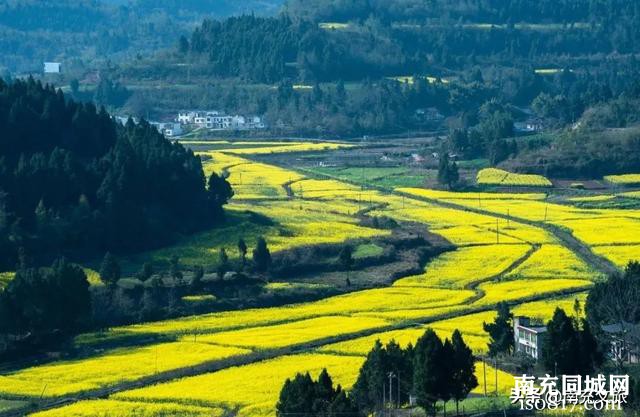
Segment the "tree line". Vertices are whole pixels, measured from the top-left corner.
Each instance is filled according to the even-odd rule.
[[[458,404],[479,384],[474,374],[475,367],[474,358],[471,350],[466,344],[458,330],[454,331],[450,339],[441,340],[432,329],[427,329],[422,337],[418,339],[415,346],[409,344],[405,349],[393,340],[385,345],[377,341],[360,369],[358,378],[353,388],[347,396],[340,386],[333,390],[330,377],[326,370],[322,371],[317,382],[313,381],[309,374],[298,374],[292,379],[287,379],[281,391],[276,414],[283,417],[289,415],[320,416],[364,416],[393,404],[400,406],[409,403],[409,395],[415,395],[418,404],[431,415],[436,411],[435,405],[439,401],[453,400]]]

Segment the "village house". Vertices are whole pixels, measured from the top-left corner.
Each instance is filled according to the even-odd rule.
[[[246,117],[242,115],[227,115],[223,112],[214,110],[210,111],[189,110],[179,112],[176,121],[183,126],[189,126],[211,130],[240,130],[263,129],[267,127],[262,117],[258,116],[254,116]]]
[[[544,127],[544,122],[538,118],[533,117],[521,122],[514,122],[514,131],[521,133],[534,133],[543,131]]]
[[[514,318],[513,323],[514,331],[515,353],[519,352],[531,357],[536,360],[540,359],[544,337],[547,330],[546,326],[535,325],[530,318],[520,316]]]
[[[602,330],[607,336],[609,340],[610,350],[609,355],[611,359],[619,363],[636,364],[640,363],[640,325],[624,322],[601,326]]]
[[[150,124],[156,128],[158,132],[164,135],[169,138],[174,137],[180,136],[184,133],[182,127],[180,123],[172,122],[150,122]]]

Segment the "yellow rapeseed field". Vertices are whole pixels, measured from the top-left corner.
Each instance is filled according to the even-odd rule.
[[[604,179],[609,182],[613,184],[620,185],[635,185],[640,184],[640,174],[628,174],[624,175],[617,175],[605,176]]]
[[[350,144],[327,142],[322,142],[318,143],[303,143],[281,146],[268,146],[255,148],[235,149],[229,149],[224,151],[240,155],[246,154],[251,155],[269,154],[278,153],[306,152],[317,151],[326,151],[340,149],[352,148],[356,145]]]
[[[596,246],[592,247],[593,252],[608,259],[620,268],[624,268],[632,261],[640,261],[640,244],[636,245],[626,245],[604,246]]]
[[[541,246],[529,259],[507,275],[508,278],[564,278],[595,279],[601,276],[596,272],[573,252],[562,245],[554,244],[547,244]]]
[[[476,180],[479,185],[488,185],[492,186],[496,185],[503,186],[517,186],[540,187],[551,187],[552,183],[546,178],[540,175],[517,174],[494,168],[487,168],[479,171]]]
[[[223,347],[200,343],[184,342],[173,342],[133,348],[123,348],[90,358],[59,362],[28,368],[0,376],[0,394],[15,396],[46,397],[54,397],[79,393],[90,390],[109,387],[125,381],[133,381],[159,372],[163,372],[248,353],[248,350],[234,347]]]
[[[376,314],[413,309],[421,309],[421,316],[426,317],[444,312],[433,313],[432,309],[442,308],[444,311],[463,302],[474,295],[473,291],[406,287],[393,287],[360,291],[333,297],[318,301],[288,306],[217,313],[116,328],[103,333],[96,333],[77,337],[75,342],[81,345],[95,344],[140,335],[162,335],[187,336],[200,335],[198,340],[203,340],[201,335],[229,330],[287,323],[292,321],[327,316],[365,314],[371,319],[369,313]],[[311,333],[321,330],[310,329]],[[403,316],[395,319],[402,320]],[[373,322],[382,324],[381,321]],[[390,315],[389,320],[394,318]]]
[[[426,325],[404,329],[389,331],[345,341],[327,345],[319,349],[320,352],[350,355],[365,355],[370,351],[376,340],[380,340],[384,345],[393,339],[405,348],[409,343],[414,344],[423,333],[429,327],[435,330],[441,338],[449,338],[455,329],[460,330],[467,344],[478,354],[483,354],[487,352],[488,335],[483,331],[482,322],[492,322],[496,315],[495,310],[465,315],[449,319],[437,321]],[[516,315],[522,315],[544,321],[550,320],[556,307],[564,309],[567,314],[572,315],[574,303],[577,298],[583,304],[587,294],[583,293],[575,295],[522,304],[512,308],[512,312]]]
[[[534,296],[543,296],[547,294],[562,291],[568,291],[585,290],[592,286],[592,281],[573,279],[547,279],[543,280],[527,279],[518,279],[518,280],[481,284],[478,288],[487,294],[476,303],[481,305],[492,304],[502,301],[511,301]]]
[[[256,327],[248,329],[226,332],[198,337],[198,342],[212,343],[227,346],[235,346],[256,349],[276,348],[297,345],[338,335],[351,333],[383,326],[389,323],[381,319],[369,318],[362,318],[343,316],[328,316],[265,327]]]
[[[33,417],[166,417],[170,416],[193,417],[221,417],[225,414],[225,410],[217,407],[200,407],[168,402],[142,402],[107,400],[91,400],[89,401],[83,401],[61,408],[37,413],[30,415]]]
[[[275,416],[275,406],[283,381],[299,372],[310,372],[315,379],[324,367],[328,370],[334,381],[349,389],[355,382],[359,368],[365,360],[361,357],[309,353],[282,357],[244,366],[228,368],[221,371],[183,379],[176,381],[120,393],[114,396],[115,399],[154,402],[166,401],[205,406],[240,407],[237,417],[266,417]]]
[[[458,192],[437,190],[417,188],[398,188],[396,191],[430,199],[441,200],[500,200],[504,199],[509,200],[542,200],[546,199],[547,195],[543,193],[502,193],[480,192]]]
[[[485,246],[473,246],[461,248],[455,251],[444,253],[428,264],[424,274],[402,279],[396,282],[394,286],[423,286],[453,288],[461,288],[470,283],[488,278],[500,274],[521,257],[525,255],[531,247],[527,245],[489,245]]]
[[[640,219],[636,219],[625,217],[602,217],[598,218],[571,220],[567,220],[557,223],[572,230],[574,234],[577,238],[590,245],[636,244],[640,244]]]
[[[234,200],[243,200],[279,198],[286,198],[287,194],[284,185],[289,182],[300,180],[304,177],[295,172],[270,165],[250,161],[246,159],[219,152],[201,153],[212,158],[204,161],[203,166],[206,176],[212,172],[228,175],[228,179],[234,190]]]

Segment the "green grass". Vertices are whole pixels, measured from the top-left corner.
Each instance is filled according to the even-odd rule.
[[[360,259],[372,257],[376,257],[382,255],[385,249],[375,244],[360,244],[355,250],[353,254],[353,259]]]
[[[16,401],[4,400],[0,399],[0,413],[19,409],[20,408],[24,407],[29,403],[21,401]]]
[[[226,248],[229,256],[232,260],[238,258],[237,243],[239,239],[243,238],[249,247],[253,247],[259,236],[267,236],[277,234],[278,226],[256,223],[249,213],[227,210],[226,214],[227,220],[224,225],[186,237],[174,245],[135,256],[126,260],[126,268],[132,272],[137,271],[144,262],[151,262],[155,265],[167,266],[172,256],[178,256],[181,265],[188,266],[200,265],[213,268],[218,265],[220,248]]]
[[[420,187],[424,185],[426,181],[435,178],[436,172],[432,170],[417,169],[406,167],[351,167],[347,168],[335,167],[327,168],[315,168],[311,171],[332,177],[343,181],[388,189],[392,189],[406,187]]]
[[[631,198],[616,196],[617,197],[607,200],[603,200],[583,201],[573,202],[572,204],[577,207],[585,209],[640,209],[640,200]]]

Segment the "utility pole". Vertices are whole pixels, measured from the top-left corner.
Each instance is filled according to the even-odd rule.
[[[397,408],[399,409],[401,405],[400,394],[400,373],[399,370],[396,378],[397,380]]]
[[[548,221],[547,220],[548,214],[548,205],[549,204],[545,205],[545,209],[544,222]]]
[[[495,394],[497,398],[498,392],[498,368],[497,355],[495,358]]]
[[[396,375],[392,372],[389,372],[388,376],[389,378],[389,402],[391,406],[392,407],[393,407],[392,390],[392,380],[395,376]]]
[[[484,358],[483,359],[483,370],[484,388],[484,392],[485,398],[487,395],[487,387],[486,368],[486,362]]]
[[[383,411],[386,407],[386,384],[383,380],[383,396],[382,409]]]
[[[510,226],[510,209],[507,209],[507,228],[511,227]]]

